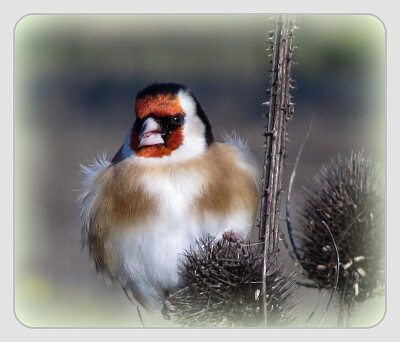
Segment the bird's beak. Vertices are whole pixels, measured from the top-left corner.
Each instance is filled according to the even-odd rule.
[[[150,146],[158,144],[164,144],[163,133],[162,127],[160,125],[156,120],[151,117],[150,117],[145,120],[139,133],[139,147],[146,146]]]

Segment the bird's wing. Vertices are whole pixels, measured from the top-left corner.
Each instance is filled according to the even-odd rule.
[[[91,218],[93,213],[94,205],[98,191],[98,188],[95,186],[94,181],[97,175],[103,170],[110,165],[105,154],[104,154],[89,162],[88,166],[81,165],[82,179],[82,186],[80,195],[78,199],[79,201],[79,211],[82,227],[82,246],[87,248],[88,240],[88,235],[90,231]]]
[[[240,158],[244,165],[246,165],[251,173],[254,182],[258,188],[259,178],[259,167],[257,163],[256,159],[250,150],[248,142],[241,137],[234,131],[230,134],[226,132],[223,133],[222,138],[223,142],[235,148],[239,153]]]

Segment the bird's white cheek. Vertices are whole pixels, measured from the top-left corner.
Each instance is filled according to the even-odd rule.
[[[171,163],[181,162],[187,161],[191,159],[199,156],[205,152],[206,148],[206,142],[204,136],[205,128],[201,121],[196,117],[194,118],[188,118],[185,124],[183,132],[184,136],[183,144],[179,148],[172,152],[168,159]]]

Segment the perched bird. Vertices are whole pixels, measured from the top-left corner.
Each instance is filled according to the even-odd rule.
[[[219,239],[227,231],[245,238],[254,224],[258,197],[256,168],[247,146],[239,139],[230,138],[227,143],[216,142],[208,119],[196,98],[185,86],[171,83],[161,84],[157,83],[146,88],[137,95],[135,102],[136,119],[123,144],[112,160],[108,162],[104,157],[83,168],[84,178],[80,202],[83,242],[95,262],[98,272],[106,274],[112,281],[120,283],[129,299],[140,304],[147,310],[160,309],[165,295],[180,283],[179,266],[184,253],[202,237],[209,233]]]

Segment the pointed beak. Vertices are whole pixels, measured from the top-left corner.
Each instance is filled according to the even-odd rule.
[[[139,133],[139,147],[145,146],[149,146],[159,144],[164,144],[163,133],[162,127],[160,125],[154,118],[150,117],[145,120]]]

